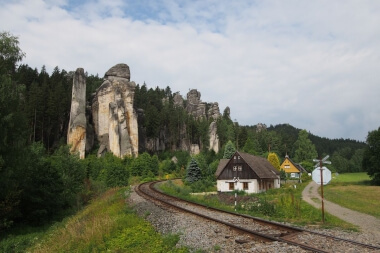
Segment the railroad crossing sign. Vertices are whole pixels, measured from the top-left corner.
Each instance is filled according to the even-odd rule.
[[[318,183],[317,180],[314,175],[318,175],[319,173],[320,178],[319,183],[321,186],[322,214],[322,221],[324,224],[324,204],[323,189],[323,185],[328,183],[331,179],[331,171],[326,168],[327,167],[322,167],[322,164],[331,164],[331,162],[326,160],[329,158],[329,155],[328,155],[322,159],[313,159],[314,162],[318,162],[314,167],[319,167],[314,170],[313,173],[312,177],[315,182]],[[326,180],[323,179],[325,175],[326,178]]]
[[[331,172],[327,167],[323,167],[321,168],[317,168],[312,171],[312,178],[317,184],[321,184],[321,178],[324,178],[323,179],[323,185],[324,185],[328,184],[331,180]],[[322,177],[321,177],[320,173],[323,173]]]

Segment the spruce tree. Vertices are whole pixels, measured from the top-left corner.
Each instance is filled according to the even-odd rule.
[[[193,158],[192,158],[187,168],[186,173],[186,181],[192,183],[197,181],[201,179],[202,177],[201,173],[201,169],[199,167],[197,161]]]
[[[223,158],[226,159],[230,159],[232,156],[236,151],[236,149],[234,145],[231,141],[228,141],[225,147]]]

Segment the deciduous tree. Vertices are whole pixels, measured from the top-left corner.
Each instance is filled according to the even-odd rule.
[[[371,178],[373,183],[377,185],[380,185],[380,126],[378,129],[373,131],[369,132],[366,140],[367,144],[367,146],[365,149],[363,157],[363,168],[368,174]]]
[[[310,140],[308,137],[308,132],[305,130],[301,130],[299,133],[298,138],[294,145],[295,151],[295,155],[294,160],[297,162],[301,162],[307,160],[314,159],[312,158],[317,158],[318,155],[315,146]]]
[[[278,170],[280,170],[280,161],[276,153],[271,152],[271,153],[268,154],[268,158],[267,159],[272,165],[272,166]]]

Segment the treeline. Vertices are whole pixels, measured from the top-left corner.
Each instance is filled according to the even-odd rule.
[[[37,142],[42,142],[48,151],[56,149],[66,141],[67,130],[70,113],[71,99],[72,95],[73,71],[68,72],[55,67],[51,75],[46,72],[45,66],[42,66],[41,71],[32,68],[22,63],[14,72],[12,76],[12,82],[22,88],[23,100],[23,111],[26,122],[25,129],[27,137],[28,143]],[[97,76],[87,75],[86,96],[90,103],[91,95],[100,85],[103,80]]]

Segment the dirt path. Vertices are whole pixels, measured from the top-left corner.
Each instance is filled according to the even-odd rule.
[[[325,211],[341,219],[357,226],[364,232],[369,232],[378,234],[380,239],[380,220],[373,216],[365,214],[343,207],[324,199],[324,207]],[[321,208],[321,198],[318,192],[319,185],[312,181],[305,188],[302,193],[303,200],[307,202],[317,208]]]

